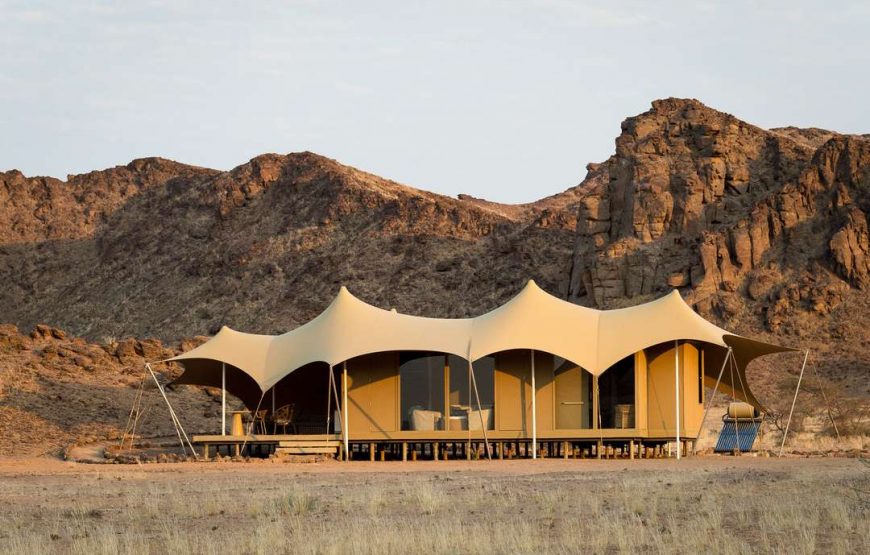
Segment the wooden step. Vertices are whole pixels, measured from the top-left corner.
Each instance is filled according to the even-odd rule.
[[[334,447],[279,447],[275,449],[275,453],[279,454],[300,455],[327,454],[334,455],[338,449]]]
[[[323,447],[336,448],[341,445],[341,441],[317,440],[282,440],[277,442],[277,446],[280,448],[289,447]]]

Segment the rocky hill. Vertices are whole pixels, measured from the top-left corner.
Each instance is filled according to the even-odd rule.
[[[127,166],[70,178],[67,183],[45,178],[26,178],[16,171],[0,174],[0,205],[6,206],[5,220],[13,224],[0,231],[0,276],[6,284],[0,294],[5,320],[27,329],[42,321],[91,339],[127,336],[173,339],[214,332],[223,324],[254,332],[275,333],[299,325],[323,309],[343,283],[366,301],[412,313],[455,316],[485,311],[508,298],[531,276],[552,290],[567,292],[567,273],[576,222],[577,188],[530,205],[506,206],[470,198],[456,199],[417,190],[350,168],[316,154],[303,154],[263,155],[226,173],[194,168],[159,159],[137,160]]]
[[[204,169],[156,158],[135,161],[126,166],[60,179],[29,178],[14,170],[0,174],[0,320],[28,330],[43,322],[100,345],[118,345],[120,337],[153,338],[170,342],[216,332],[222,324],[251,332],[278,333],[305,322],[325,307],[343,283],[365,301],[413,314],[460,316],[479,314],[510,298],[529,277],[551,292],[581,304],[603,308],[637,304],[676,288],[703,314],[728,328],[815,350],[811,364],[850,397],[870,395],[870,301],[866,292],[870,286],[870,139],[817,129],[781,128],[767,131],[691,100],[669,99],[654,101],[650,111],[624,120],[613,157],[589,166],[586,178],[564,192],[526,205],[504,205],[464,195],[452,198],[414,189],[309,153],[262,155],[228,172]],[[758,364],[751,374],[756,387],[771,393],[798,362],[781,358]],[[38,344],[24,350],[41,361],[34,368],[52,368]],[[88,364],[100,369],[107,358],[100,356]]]

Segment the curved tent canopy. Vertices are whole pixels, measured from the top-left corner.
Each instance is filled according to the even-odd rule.
[[[377,308],[354,297],[346,288],[342,287],[335,299],[322,313],[307,323],[289,332],[276,336],[242,334],[224,327],[212,340],[189,352],[169,359],[183,364],[192,359],[208,359],[227,362],[247,373],[258,385],[264,393],[284,377],[298,368],[316,362],[323,362],[331,366],[361,355],[387,351],[438,351],[463,357],[467,356],[471,319],[440,319],[413,316]]]
[[[471,319],[441,319],[412,316],[378,308],[363,302],[354,296],[343,286],[339,293],[325,311],[309,322],[296,329],[276,337],[269,347],[267,356],[268,378],[264,383],[266,389],[297,368],[315,362],[324,362],[331,366],[361,355],[389,351],[417,351],[424,350],[442,352],[463,357],[467,355],[468,335]]]
[[[704,343],[714,347],[706,366],[707,375],[715,379],[729,347],[733,350],[737,370],[736,383],[731,383],[730,372],[723,373],[722,384],[735,395],[761,408],[746,384],[745,368],[750,361],[762,355],[795,350],[738,336],[709,322],[696,313],[675,290],[662,298],[635,307],[602,311],[576,305],[550,295],[530,280],[519,294],[505,304],[479,317],[467,319],[442,319],[413,316],[377,308],[356,298],[344,287],[322,313],[304,325],[278,336],[246,334],[225,327],[212,339],[199,347],[168,360],[182,363],[186,370],[175,383],[213,385],[215,372],[219,388],[221,361],[247,375],[262,394],[291,372],[306,365],[321,362],[332,366],[361,355],[390,351],[418,351],[441,352],[475,360],[494,353],[514,349],[534,349],[560,356],[582,367],[594,375],[599,375],[623,358],[648,347],[678,340]],[[247,398],[249,386],[234,385],[235,389]]]
[[[198,347],[166,360],[180,362],[185,368],[185,373],[173,383],[193,383],[217,387],[221,387],[221,363],[236,368],[250,378],[261,390],[267,380],[266,356],[275,336],[244,333],[223,326],[213,338]],[[188,381],[180,381],[184,379],[194,379],[187,372],[195,369],[199,375],[212,371],[216,372],[217,384]],[[213,375],[209,380],[214,381]]]
[[[220,361],[198,358],[182,360],[185,370],[180,377],[173,381],[171,385],[186,384],[214,387],[220,389],[222,385],[222,365]],[[242,370],[227,363],[226,368],[226,391],[242,401],[246,407],[253,409],[260,402],[262,395],[262,390],[255,380]]]
[[[594,373],[598,339],[598,323],[601,311],[584,307],[562,300],[547,293],[530,280],[516,296],[501,306],[472,320],[470,358],[474,361],[491,354],[512,349],[533,349],[550,353],[564,358]]]

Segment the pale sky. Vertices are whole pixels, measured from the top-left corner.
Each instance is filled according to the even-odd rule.
[[[309,150],[408,185],[451,195],[463,192],[502,202],[526,202],[576,185],[585,176],[585,164],[607,159],[624,118],[647,110],[653,98],[690,96],[762,127],[813,126],[854,133],[870,131],[870,2],[607,2],[562,0],[427,2],[345,2],[139,1],[135,2],[0,0],[0,170],[16,168],[28,175],[64,176],[124,164],[137,157],[160,156],[192,164],[227,170],[261,153]]]

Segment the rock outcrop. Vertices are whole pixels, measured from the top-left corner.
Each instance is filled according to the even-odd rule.
[[[726,317],[745,299],[762,302],[779,294],[785,285],[803,280],[806,270],[834,272],[859,289],[867,286],[867,217],[864,208],[870,200],[870,140],[834,134],[816,150],[781,133],[765,131],[691,100],[668,99],[654,102],[650,111],[624,121],[615,154],[606,163],[593,167],[581,187],[587,193],[581,198],[569,296],[580,303],[600,307],[617,306],[676,288],[685,289],[686,297],[704,311]]]
[[[4,445],[14,446],[14,455],[57,454],[70,445],[97,442],[118,444],[135,398],[143,387],[141,420],[138,432],[147,436],[171,436],[175,432],[163,401],[144,369],[144,363],[170,357],[179,352],[179,346],[167,346],[158,341],[129,339],[98,344],[86,341],[57,328],[41,324],[28,334],[20,333],[16,326],[0,324],[0,433],[4,438]],[[206,388],[179,388],[172,396],[174,407],[183,413],[188,432],[213,431],[221,406]],[[180,368],[159,364],[154,370],[164,383],[180,374]],[[206,339],[198,337],[193,344]]]

